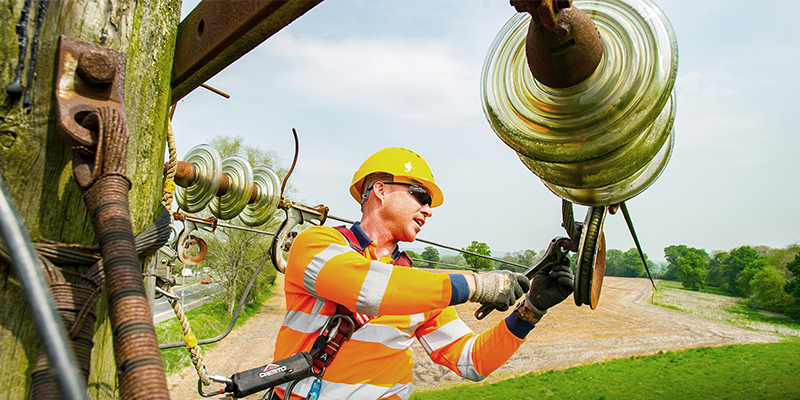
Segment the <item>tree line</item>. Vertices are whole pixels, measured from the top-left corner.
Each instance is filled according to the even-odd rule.
[[[795,278],[800,275],[800,245],[794,244],[781,249],[775,249],[764,246],[744,246],[730,250],[714,252],[710,255],[704,250],[681,245],[668,246],[664,250],[667,267],[653,262],[644,254],[648,269],[654,278],[680,281],[685,288],[692,290],[701,290],[710,287],[729,295],[746,298],[750,307],[786,314],[795,319],[800,319],[800,279]],[[509,253],[495,261],[465,253],[453,256],[442,256],[436,248],[428,245],[420,255],[412,251],[407,252],[419,268],[446,268],[453,266],[481,270],[505,269],[516,271],[520,269],[503,261],[529,266],[535,265],[543,255],[544,250],[538,252],[530,249]],[[605,275],[624,277],[647,277],[647,273],[636,248],[625,251],[610,248],[606,253]],[[474,253],[492,256],[491,249],[486,243],[475,241],[462,249]],[[570,252],[570,259],[575,263],[575,254]]]
[[[663,279],[679,280],[686,289],[699,290],[709,287],[714,287],[727,294],[746,298],[749,306],[756,308],[785,314],[795,319],[800,319],[800,282],[797,278],[800,274],[800,245],[794,244],[781,249],[775,249],[763,246],[744,246],[733,249],[728,252],[716,252],[710,255],[704,250],[681,245],[675,245],[665,248],[665,257],[669,263]]]

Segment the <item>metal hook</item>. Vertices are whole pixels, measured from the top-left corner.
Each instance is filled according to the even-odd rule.
[[[179,236],[177,244],[177,251],[179,259],[186,265],[195,265],[203,260],[207,252],[207,245],[203,239],[190,234],[193,230],[197,229],[197,225],[192,221],[184,221],[185,228]],[[201,248],[196,256],[190,257],[185,253],[187,248],[195,243]]]

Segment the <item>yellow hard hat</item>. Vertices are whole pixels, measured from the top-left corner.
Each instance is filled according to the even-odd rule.
[[[431,196],[431,207],[437,207],[443,203],[443,194],[441,190],[435,183],[431,169],[423,158],[413,151],[403,148],[394,147],[381,150],[370,156],[355,173],[350,189],[350,193],[355,200],[360,203],[364,180],[369,175],[375,173],[388,173],[394,177],[393,181],[402,183],[417,184],[427,189]]]

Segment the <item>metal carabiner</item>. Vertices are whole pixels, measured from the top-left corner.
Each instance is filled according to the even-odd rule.
[[[225,390],[224,388],[220,389],[210,392],[203,392],[203,387],[202,380],[198,378],[198,392],[203,398],[213,397],[217,395],[225,394]]]
[[[338,331],[340,325],[343,320],[349,323],[350,329],[345,340],[349,340],[355,330],[355,324],[353,320],[348,316],[340,314],[335,314],[328,319],[324,328],[320,332],[320,336],[327,336],[327,342],[331,341],[335,335],[329,334],[332,332]],[[335,325],[331,325],[335,323]]]
[[[225,376],[217,375],[208,375],[209,380],[214,382],[227,384],[225,388],[216,390],[211,392],[204,393],[203,388],[202,379],[198,379],[198,393],[203,397],[211,397],[222,394],[226,393],[225,389],[234,382]]]

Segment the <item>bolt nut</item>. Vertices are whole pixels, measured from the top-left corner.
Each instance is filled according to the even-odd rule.
[[[77,72],[81,79],[90,86],[102,86],[110,84],[114,79],[116,72],[116,68],[111,59],[104,54],[93,51],[88,51],[81,55],[78,63]]]

